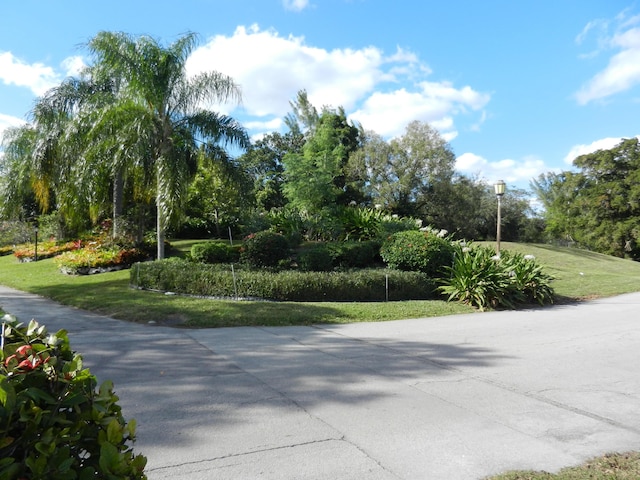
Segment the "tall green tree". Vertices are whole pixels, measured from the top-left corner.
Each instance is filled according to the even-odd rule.
[[[167,47],[148,36],[135,37],[124,33],[101,32],[89,42],[88,47],[93,56],[92,75],[100,79],[111,78],[120,83],[115,101],[93,112],[87,136],[95,140],[90,147],[97,158],[107,151],[115,155],[112,160],[116,166],[133,161],[146,174],[149,170],[153,171],[157,220],[158,259],[164,258],[165,233],[171,217],[183,204],[188,184],[195,171],[198,145],[205,142],[226,146],[234,145],[244,148],[249,144],[245,129],[233,118],[202,108],[206,104],[240,100],[240,89],[230,77],[217,72],[206,72],[190,77],[186,73],[186,61],[196,45],[196,34],[188,33]],[[113,149],[116,145],[122,146],[118,152]]]
[[[196,222],[200,224],[200,234],[205,233],[209,236],[213,235],[219,238],[226,235],[228,228],[236,228],[249,213],[253,211],[255,202],[252,179],[241,163],[230,158],[226,151],[214,145],[203,145],[198,152],[198,167],[195,177],[189,186],[187,202],[185,212],[191,222]]]
[[[640,143],[637,138],[623,140],[614,148],[598,151],[577,157],[573,162],[580,172],[564,172],[560,174],[543,176],[534,183],[534,187],[546,210],[547,232],[557,238],[562,235],[596,251],[622,257],[627,256],[640,261]]]
[[[363,147],[353,154],[349,163],[349,170],[357,176],[363,176],[367,179],[363,183],[367,195],[374,204],[378,204],[395,213],[405,216],[423,217],[438,207],[437,196],[438,192],[451,183],[455,158],[452,149],[434,128],[424,122],[414,121],[408,125],[403,136],[388,143],[374,132],[366,132],[363,143]]]
[[[336,111],[329,109],[324,109],[311,135],[307,140],[300,154],[286,154],[283,159],[285,180],[283,191],[293,206],[311,213],[315,213],[327,208],[331,209],[338,205],[348,204],[357,194],[347,181],[346,167],[349,155],[359,147],[359,129],[347,121],[345,111],[341,108]]]
[[[37,137],[37,131],[30,125],[7,129],[3,134],[2,143],[3,154],[0,158],[0,217],[7,219],[25,219],[38,213],[47,211],[51,202],[51,187],[48,176],[42,176],[38,174],[38,165],[32,160]]]
[[[284,134],[273,132],[256,141],[238,160],[241,165],[249,174],[253,178],[256,201],[258,207],[265,211],[285,206],[288,201],[283,193],[284,175],[283,159],[286,154],[301,154],[305,141],[302,133],[288,132]]]

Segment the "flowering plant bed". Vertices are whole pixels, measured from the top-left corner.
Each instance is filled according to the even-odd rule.
[[[50,258],[58,255],[62,253],[80,248],[82,242],[78,241],[67,242],[45,241],[47,242],[38,243],[37,253],[38,259]],[[35,244],[30,243],[21,245],[13,249],[14,256],[21,262],[29,262],[34,260],[36,251]]]
[[[148,253],[138,248],[103,247],[91,246],[72,251],[68,251],[55,258],[54,262],[63,273],[74,275],[83,275],[99,273],[128,268],[134,263],[147,260],[149,257]]]
[[[9,255],[13,253],[15,247],[13,246],[2,246],[4,247],[0,247],[0,256],[4,256]]]

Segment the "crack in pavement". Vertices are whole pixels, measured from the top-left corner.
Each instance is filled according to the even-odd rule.
[[[331,442],[336,441],[344,441],[344,438],[328,438],[324,439],[316,440],[294,444],[254,450],[240,453],[234,453],[211,458],[204,459],[157,467],[145,469],[149,472],[154,471],[159,471],[172,469],[190,465],[199,465],[231,458],[248,456],[268,452],[282,450],[304,446]]]

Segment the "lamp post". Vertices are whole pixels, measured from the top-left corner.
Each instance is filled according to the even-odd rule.
[[[34,228],[35,242],[34,261],[37,262],[38,260],[38,228],[36,225]]]
[[[500,251],[501,229],[501,199],[505,192],[506,186],[505,182],[503,180],[499,180],[494,186],[494,190],[497,198],[497,233],[496,240],[497,244],[496,249],[496,253],[497,257],[500,257]]]

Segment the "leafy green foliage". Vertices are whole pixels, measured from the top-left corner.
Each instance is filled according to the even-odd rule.
[[[480,246],[471,248],[457,245],[453,266],[447,267],[449,276],[441,281],[445,284],[438,289],[452,299],[468,304],[483,310],[487,308],[515,308],[519,305],[537,302],[542,305],[554,302],[554,292],[550,284],[552,278],[543,272],[542,267],[537,264],[534,259],[520,253],[501,252],[500,258],[496,256],[493,248]]]
[[[640,260],[640,142],[636,137],[622,142],[612,149],[599,151],[576,158],[573,163],[581,171],[542,175],[532,185],[545,208],[546,232],[552,239],[578,243],[583,246],[601,253]]]
[[[204,263],[224,263],[235,262],[239,260],[240,254],[239,249],[232,246],[225,242],[219,241],[211,241],[207,242],[197,243],[191,247],[190,256],[193,261]]]
[[[255,197],[252,191],[252,180],[241,164],[228,156],[226,152],[219,148],[209,145],[202,146],[198,152],[198,165],[196,173],[187,190],[187,200],[185,208],[188,220],[186,232],[179,232],[183,235],[189,232],[189,226],[193,233],[220,238],[226,234],[230,227],[235,233],[246,216],[252,209]]]
[[[328,243],[327,246],[331,254],[332,260],[334,265],[339,268],[366,268],[381,263],[380,252],[381,242],[377,240],[366,240],[368,241],[355,242],[357,241],[334,242]]]
[[[290,254],[290,249],[289,244],[284,236],[278,233],[267,231],[263,231],[247,236],[244,240],[241,253],[241,261],[252,268],[277,267],[283,261],[289,258]]]
[[[217,265],[194,264],[183,260],[169,259],[169,260],[136,264],[132,269],[130,275],[131,284],[135,287],[202,296],[211,296],[255,298],[282,301],[308,302],[315,301],[384,301],[386,297],[386,286],[388,282],[389,300],[413,300],[434,298],[435,282],[426,275],[418,272],[403,272],[395,270],[373,269],[344,272],[318,272],[247,270],[223,268]]]
[[[299,270],[304,272],[313,271],[331,271],[334,267],[334,260],[327,244],[321,243],[302,249],[297,255],[297,263]]]
[[[135,439],[135,421],[126,422],[117,403],[118,398],[113,392],[113,385],[107,381],[97,388],[96,378],[82,365],[82,357],[71,350],[67,334],[64,330],[51,335],[33,320],[26,326],[17,322],[14,317],[4,316],[3,321],[2,347],[0,357],[0,478],[10,480],[25,478],[40,480],[94,479],[129,480],[146,478],[143,472],[147,459],[141,455],[135,455],[128,444]]]
[[[283,190],[288,200],[297,208],[310,212],[320,211],[326,208],[333,208],[336,204],[347,205],[352,199],[352,190],[347,182],[345,170],[349,154],[358,147],[359,130],[348,122],[343,108],[336,111],[326,108],[322,113],[313,128],[302,150],[302,154],[290,153],[283,157],[284,175],[285,180]]]
[[[444,238],[445,232],[440,236],[430,232],[416,231],[408,231],[395,233],[383,243],[380,253],[382,258],[387,264],[391,268],[409,271],[419,271],[436,278],[440,276],[444,267],[451,265],[453,258],[453,247],[450,241]]]
[[[338,215],[339,219],[342,224],[342,239],[359,241],[372,239],[378,236],[382,230],[382,221],[385,215],[382,211],[371,208],[348,207],[338,210]]]

